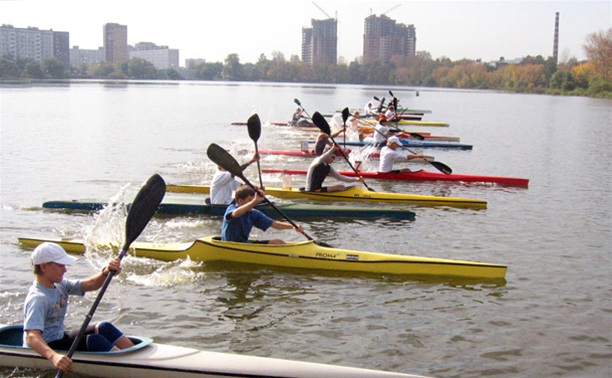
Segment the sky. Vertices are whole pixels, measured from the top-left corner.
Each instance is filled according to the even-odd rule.
[[[570,58],[586,59],[583,48],[587,35],[612,28],[612,0],[572,0],[524,1],[520,0],[480,1],[416,1],[342,0],[338,1],[270,0],[241,0],[225,1],[179,0],[168,1],[120,0],[89,1],[85,0],[0,0],[0,24],[9,24],[17,28],[36,27],[42,30],[66,31],[70,33],[70,46],[78,46],[82,49],[96,49],[102,45],[103,27],[104,23],[118,23],[128,26],[128,43],[149,42],[179,50],[180,64],[190,58],[204,59],[208,62],[223,62],[228,54],[237,53],[241,63],[256,62],[262,53],[271,60],[273,52],[282,52],[287,60],[293,55],[301,55],[301,32],[303,27],[310,27],[312,19],[338,18],[338,61],[350,62],[363,54],[364,17],[384,14],[399,23],[416,26],[416,51],[428,51],[433,58],[447,57],[454,61],[466,58],[493,61],[503,57],[507,60],[529,56],[552,57],[555,17],[555,13],[560,12],[559,59],[562,63]]]

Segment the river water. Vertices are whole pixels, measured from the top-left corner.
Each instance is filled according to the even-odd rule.
[[[377,190],[487,199],[487,210],[407,207],[417,213],[416,221],[313,220],[299,221],[312,236],[342,248],[500,263],[509,266],[505,283],[469,283],[299,271],[256,267],[201,264],[189,260],[167,263],[126,256],[123,273],[112,282],[93,320],[111,320],[128,333],[149,336],[158,342],[215,351],[328,363],[442,377],[517,376],[612,377],[612,307],[611,303],[612,177],[612,101],[597,99],[419,88],[418,96],[409,88],[391,87],[192,82],[84,82],[1,86],[0,323],[21,323],[24,296],[33,278],[28,251],[17,243],[20,236],[72,236],[98,238],[122,237],[122,211],[91,215],[42,210],[42,203],[47,200],[132,198],[147,177],[159,172],[168,183],[208,183],[216,168],[204,152],[212,141],[232,150],[254,149],[245,127],[229,125],[257,113],[263,121],[287,121],[296,107],[294,97],[310,112],[326,113],[349,106],[362,106],[371,96],[388,97],[390,88],[405,106],[433,110],[423,120],[449,122],[450,128],[408,128],[461,137],[461,142],[474,145],[473,151],[430,149],[423,151],[452,167],[454,172],[530,178],[529,189],[467,184],[367,182]],[[155,218],[138,240],[181,242],[220,232],[221,219],[201,217]],[[299,142],[315,136],[287,128],[264,125],[258,148],[299,149]],[[69,269],[69,277],[85,277],[99,269],[109,256],[92,251]],[[78,328],[96,295],[72,300],[67,325]],[[265,157],[262,168],[307,167],[308,161],[299,158]],[[54,371],[0,369],[0,375],[53,377]],[[303,236],[291,231],[254,232],[255,237],[303,240]],[[279,176],[263,175],[265,185],[279,185]],[[247,175],[257,181],[256,169],[250,168]],[[294,185],[304,178],[293,177]]]

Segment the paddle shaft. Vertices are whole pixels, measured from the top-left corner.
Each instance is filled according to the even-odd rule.
[[[296,229],[298,229],[298,225],[285,214],[277,207],[264,195],[264,200],[268,204],[276,211],[289,223]],[[244,182],[246,184],[255,190],[257,190],[249,180],[243,175],[239,176]],[[312,241],[314,241],[314,239],[305,232],[303,230],[301,233],[308,239]]]

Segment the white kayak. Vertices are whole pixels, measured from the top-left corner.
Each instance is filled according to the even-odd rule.
[[[366,378],[420,377],[414,375],[306,362],[205,351],[190,348],[154,343],[151,339],[129,336],[137,344],[131,348],[116,352],[76,352],[73,356],[73,373],[102,377],[186,378],[191,377],[249,377],[254,378],[275,377]],[[32,350],[21,346],[23,329],[21,325],[0,326],[0,366],[40,369],[54,369],[51,363]]]

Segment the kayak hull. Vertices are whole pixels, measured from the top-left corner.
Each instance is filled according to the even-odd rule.
[[[407,220],[415,219],[416,213],[403,209],[391,209],[384,207],[334,206],[299,203],[275,203],[276,207],[291,218],[321,218],[326,217],[356,219],[374,219],[387,218]],[[203,198],[193,198],[189,197],[174,199],[166,196],[157,209],[157,214],[170,216],[191,215],[223,216],[228,205],[217,205],[207,204]],[[56,200],[44,202],[42,208],[49,209],[71,211],[82,211],[89,212],[102,210],[109,204],[104,200]],[[278,212],[268,204],[261,204],[256,208],[272,218],[278,216]]]
[[[411,139],[400,139],[404,147],[415,148],[444,148],[451,149],[470,150],[474,149],[472,145],[457,143],[453,142],[437,141],[423,141]],[[336,140],[337,144],[341,146],[373,146],[373,143],[369,142],[359,141],[348,141]]]
[[[523,178],[519,178],[499,176],[475,175],[453,173],[448,175],[443,173],[420,170],[421,171],[398,173],[384,172],[378,172],[360,171],[359,174],[366,179],[395,180],[398,181],[436,181],[459,182],[466,182],[473,183],[477,182],[488,183],[492,183],[505,186],[520,187],[527,188],[530,180]],[[263,169],[262,172],[267,173],[277,173],[295,175],[306,175],[308,171],[304,170],[270,169]],[[339,171],[340,174],[350,177],[356,177],[355,171]]]
[[[160,244],[137,242],[132,243],[131,252],[136,256],[168,261],[189,258],[194,261],[211,262],[216,261],[312,270],[398,275],[421,277],[498,280],[505,279],[507,267],[503,265],[465,261],[368,252],[326,247],[312,241],[294,242],[277,245],[249,243],[225,242],[214,236],[208,236],[188,243]],[[73,253],[84,253],[86,248],[81,240],[75,239],[19,238],[20,243],[29,247],[34,247],[43,242],[50,241],[58,243],[67,251]]]
[[[313,157],[311,158],[322,156],[314,154],[314,151],[292,150],[284,150],[266,149],[258,150],[260,155],[279,155],[283,156],[304,157]],[[431,156],[425,156],[424,160],[423,158],[406,160],[410,162],[422,163],[425,161],[435,161],[435,158]],[[380,158],[380,152],[373,152],[366,155],[371,158]],[[348,156],[351,151],[349,150],[344,152]],[[335,155],[340,156],[342,155],[339,152]]]
[[[335,192],[307,192],[296,188],[286,189],[275,187],[265,187],[266,194],[279,198],[306,198],[321,201],[344,201],[368,203],[373,202],[382,202],[400,204],[411,204],[423,206],[447,206],[465,208],[483,209],[487,207],[487,202],[483,200],[467,198],[437,196],[413,194],[395,193],[368,191],[354,186],[352,186],[343,191]],[[184,193],[196,193],[207,194],[210,190],[210,186],[204,185],[167,185],[167,192]]]
[[[73,355],[73,373],[98,377],[192,378],[199,377],[251,377],[255,378],[272,377],[327,377],[332,376],[352,378],[378,377],[383,378],[418,377],[413,375],[296,361],[204,351],[197,349],[154,343],[149,338],[147,344],[140,348],[107,353],[77,352]],[[52,364],[31,349],[21,347],[21,336],[23,329],[22,325],[0,326],[0,366],[39,369],[53,369]]]

